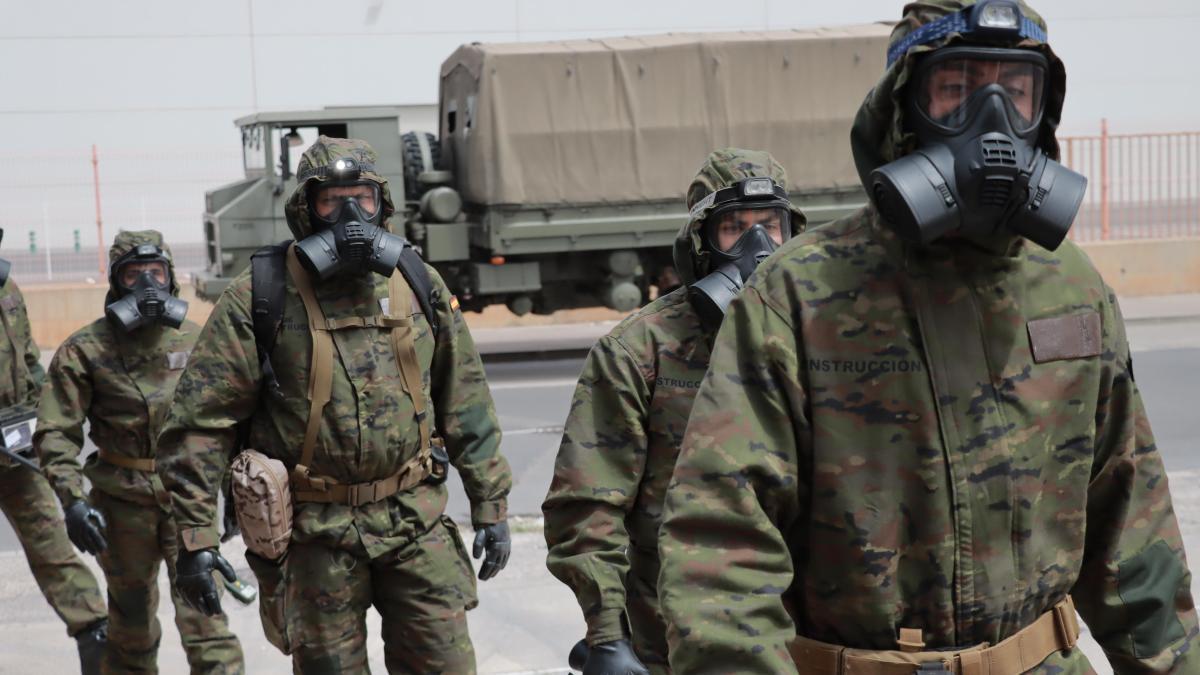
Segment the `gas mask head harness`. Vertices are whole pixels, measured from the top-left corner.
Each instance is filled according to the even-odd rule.
[[[708,327],[719,326],[729,304],[750,277],[756,267],[784,241],[791,237],[791,206],[785,189],[768,177],[750,177],[708,195],[694,206],[690,216],[693,220],[704,219],[701,229],[702,247],[709,255],[710,273],[689,286],[689,300]]]
[[[297,176],[301,183],[312,177],[327,178],[311,185],[306,196],[310,221],[314,226],[314,233],[296,243],[297,258],[309,272],[323,281],[339,273],[360,274],[369,270],[389,278],[398,265],[406,240],[382,227],[384,209],[380,185],[376,181],[361,177],[363,172],[374,172],[374,165],[346,157],[337,159],[332,164],[311,168]]]
[[[904,105],[905,128],[914,134],[918,145],[913,152],[874,170],[870,177],[870,192],[883,218],[903,239],[923,246],[954,232],[969,237],[987,237],[1006,229],[1052,251],[1060,245],[1073,222],[1086,188],[1086,178],[1049,158],[1038,146],[1046,100],[1049,64],[1045,55],[1032,50],[976,46],[943,47],[920,57],[909,83]],[[1045,41],[1045,33],[1010,0],[987,0],[923,26],[889,49],[889,65],[911,47],[957,32],[971,39],[1014,43],[1025,37]]]
[[[127,332],[131,332],[144,325],[158,323],[174,328],[181,327],[187,312],[188,303],[172,295],[170,285],[170,256],[155,244],[143,243],[125,253],[111,263],[109,275],[110,287],[122,296],[106,306],[106,315],[109,320]],[[126,284],[124,277],[125,268],[130,264],[161,265],[162,282],[155,276],[153,268],[142,269],[132,284]]]

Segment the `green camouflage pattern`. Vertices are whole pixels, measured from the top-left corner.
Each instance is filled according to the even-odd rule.
[[[108,586],[109,647],[104,660],[106,673],[155,672],[161,635],[157,612],[159,567],[166,561],[169,576],[173,576],[177,545],[169,498],[157,474],[115,466],[90,455],[81,470],[78,458],[84,444],[84,423],[90,423],[89,437],[102,451],[133,459],[155,459],[157,438],[173,398],[175,388],[201,329],[186,319],[179,329],[153,323],[128,333],[101,318],[73,333],[57,350],[48,370],[33,441],[45,473],[64,506],[85,498],[81,477],[86,476],[92,487],[87,500],[106,516],[108,549],[97,557]],[[242,650],[223,617],[208,617],[186,606],[174,592],[176,622],[193,673],[243,673]],[[157,230],[117,233],[109,256],[112,261],[143,243],[154,243],[170,253]],[[167,265],[173,294],[179,293],[173,264]],[[109,301],[119,298],[121,292],[111,277]]]
[[[0,456],[0,506],[22,546],[31,571],[41,591],[53,609],[67,626],[68,634],[72,636],[104,618],[106,613],[103,599],[95,578],[78,556],[68,538],[63,519],[47,478]],[[19,406],[36,407],[45,375],[40,362],[40,351],[33,341],[23,296],[16,282],[10,278],[0,289],[0,323],[4,329],[0,341],[0,408]]]
[[[1052,253],[1014,237],[977,242],[950,240],[922,249],[902,243],[870,207],[793,239],[766,261],[728,312],[695,404],[668,494],[659,544],[664,566],[659,581],[673,668],[678,672],[798,672],[788,650],[795,635],[861,649],[896,650],[899,628],[921,628],[928,649],[997,642],[1026,626],[1069,594],[1117,673],[1196,671],[1197,622],[1184,552],[1162,465],[1136,384],[1117,300],[1080,249],[1069,241]],[[1064,341],[1094,346],[1072,358],[1035,360],[1029,322],[1064,317],[1055,330]],[[1053,654],[1027,672],[1049,675],[1093,672],[1085,656],[1077,649]],[[888,95],[877,88],[860,113],[855,138],[864,138],[863,125],[886,130],[890,117],[872,117],[870,106]],[[1141,584],[1129,571],[1145,567],[1152,558],[1157,571]],[[939,13],[925,2],[907,7],[926,19]],[[893,82],[899,66],[885,75],[881,87]],[[888,150],[881,134],[875,157]]]
[[[342,158],[354,159],[360,164],[377,164],[378,155],[366,142],[356,139],[341,139],[321,135],[302,155],[297,166],[297,177],[312,168],[327,166]],[[328,179],[320,176],[311,176],[298,184],[285,205],[285,217],[290,230],[298,241],[313,233],[307,200],[310,192],[317,184]],[[388,180],[381,174],[371,171],[361,171],[361,178],[375,181],[380,187],[383,210],[383,227],[390,230],[390,218],[395,212],[395,206],[390,191]]]
[[[555,466],[554,477],[543,506],[549,570],[574,591],[585,616],[589,644],[600,644],[625,637],[627,624],[637,656],[654,672],[667,672],[667,644],[656,589],[659,567],[657,540],[665,495],[695,395],[707,366],[713,337],[689,302],[687,287],[681,287],[635,312],[597,342],[588,355],[574,395]],[[731,148],[713,151],[688,190],[689,206],[714,191],[748,177],[768,175],[785,184],[785,171],[768,153]],[[680,232],[689,242],[677,259],[679,269],[700,269],[688,258],[699,250],[691,245],[691,221]]]
[[[68,634],[73,636],[106,617],[105,602],[94,575],[79,557],[70,541],[53,491],[45,478],[22,466],[2,466],[0,470],[0,507],[21,544],[34,579],[50,606],[66,625]]]
[[[718,190],[750,177],[770,177],[777,184],[787,189],[788,183],[786,169],[767,152],[729,147],[710,152],[684,195],[689,213],[705,197]],[[709,254],[704,250],[701,229],[709,210],[703,209],[689,214],[689,218],[681,227],[673,246],[673,256],[676,269],[684,285],[691,284],[711,272]],[[807,222],[806,216],[796,204],[791,207],[792,233],[804,231]]]
[[[177,388],[175,402],[159,439],[159,472],[172,499],[182,547],[191,551],[218,545],[216,497],[233,452],[237,449],[236,424],[249,423],[248,446],[293,468],[300,459],[309,410],[308,383],[313,344],[303,303],[288,275],[282,324],[272,356],[279,388],[265,387],[253,332],[249,268],[232,282],[215,306]],[[434,290],[433,304],[441,327],[436,341],[415,299],[409,308],[392,309],[413,315],[416,348],[431,425],[444,440],[452,464],[457,468],[472,506],[471,520],[477,527],[505,520],[512,473],[499,451],[500,431],[481,361],[457,304],[435,270],[427,266]],[[331,398],[323,412],[310,472],[344,483],[361,483],[387,478],[421,451],[413,404],[404,389],[387,328],[352,328],[333,332],[334,358]],[[319,546],[333,556],[340,551],[358,551],[372,561],[390,556],[439,525],[447,500],[447,487],[424,485],[357,508],[340,504],[298,503],[295,507],[291,547]],[[328,319],[378,316],[388,295],[387,280],[376,274],[338,276],[315,287],[316,297]],[[314,649],[337,650],[337,645],[309,645]],[[308,615],[288,621],[317,621]]]
[[[169,512],[163,508],[127,500],[93,488],[90,501],[106,517],[108,548],[96,558],[105,574],[108,594],[108,646],[104,656],[103,673],[157,673],[157,654],[163,632],[157,616],[159,600],[158,579],[160,566],[166,561],[176,625],[192,674],[233,675],[245,672],[242,649],[237,638],[230,629],[225,615],[209,617],[187,605],[174,586],[174,566],[177,550],[175,526]]]
[[[429,531],[386,555],[373,557],[358,543],[332,548],[319,544],[292,544],[282,561],[271,562],[250,554],[246,556],[260,581],[260,591],[278,593],[286,612],[274,638],[291,652],[296,673],[368,673],[366,609],[373,605],[381,612],[385,662],[388,673],[443,673],[447,675],[469,675],[475,672],[474,650],[468,634],[466,612],[477,604],[475,581],[465,547],[453,521],[443,516]]]

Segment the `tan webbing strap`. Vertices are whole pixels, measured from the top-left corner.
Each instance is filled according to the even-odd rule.
[[[431,431],[425,401],[422,373],[415,346],[415,328],[410,321],[408,326],[398,326],[392,329],[391,333],[394,356],[398,364],[403,384],[411,399],[419,428],[421,455],[427,457],[431,446]],[[404,315],[413,302],[411,289],[401,274],[393,273],[389,280],[389,311],[394,315]]]
[[[399,492],[408,490],[420,484],[428,477],[431,465],[430,452],[427,448],[424,452],[406,462],[397,473],[384,479],[367,483],[345,484],[325,482],[322,490],[298,489],[293,491],[294,499],[298,502],[339,503],[355,507],[379,501]]]
[[[320,428],[322,412],[331,395],[333,371],[333,344],[324,313],[318,301],[309,276],[301,266],[295,252],[295,243],[287,250],[287,265],[289,273],[305,306],[312,338],[312,355],[310,365],[308,395],[310,399],[310,407],[300,461],[293,472],[294,476],[299,476],[307,480],[315,448],[316,438]],[[314,479],[315,487],[325,484],[319,479]]]
[[[900,628],[897,643],[903,652],[920,652],[925,646],[921,629],[909,628]]]
[[[994,646],[981,645],[961,651],[927,651],[923,652],[853,649],[796,636],[789,648],[799,673],[803,675],[914,675],[923,664],[941,662],[948,671],[957,675],[1009,675],[1023,673],[1034,668],[1055,652],[1072,649],[1076,645],[1080,632],[1072,599],[1068,597],[1050,611],[1043,614],[1031,624]]]
[[[100,460],[110,465],[142,472],[154,473],[156,469],[156,460],[147,458],[132,458],[113,453],[101,449],[97,451],[97,455]]]

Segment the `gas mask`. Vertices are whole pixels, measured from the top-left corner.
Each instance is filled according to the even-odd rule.
[[[7,282],[11,269],[11,262],[5,259],[0,259],[0,287],[3,287]],[[4,233],[4,229],[0,228],[0,241],[2,241]]]
[[[1045,55],[1029,50],[982,47],[951,47],[937,50],[919,60],[908,87],[904,116],[907,129],[915,134],[918,144],[914,152],[876,169],[870,176],[871,194],[883,218],[905,239],[923,246],[953,232],[968,237],[986,237],[1006,229],[1052,251],[1064,240],[1085,194],[1086,178],[1051,159],[1037,146],[1045,104],[1045,88],[1049,67]],[[1014,3],[994,2],[977,4],[969,14],[973,21],[992,21],[986,35],[1006,30],[1023,37],[1030,27]]]
[[[695,218],[708,211],[702,227],[703,248],[708,252],[711,272],[688,287],[689,300],[705,325],[711,327],[719,326],[729,304],[741,289],[759,264],[778,248],[780,242],[789,239],[791,234],[790,205],[785,190],[766,177],[746,178],[736,185],[719,190],[697,203],[692,212]]]
[[[124,292],[122,297],[106,306],[106,317],[127,332],[131,332],[147,324],[158,323],[174,328],[182,326],[189,304],[171,294],[170,285],[170,260],[164,251],[152,244],[142,244],[115,260],[110,267],[110,287]],[[143,270],[131,285],[125,285],[122,280],[124,267],[131,263],[156,263],[161,265],[166,282],[160,283],[151,270]]]
[[[302,182],[312,175],[330,176],[330,180],[323,181],[312,188],[307,198],[310,220],[318,231],[296,243],[297,257],[304,267],[320,280],[326,280],[340,273],[359,274],[371,271],[389,278],[398,265],[406,240],[381,227],[383,216],[382,192],[377,182],[360,178],[361,171],[374,171],[374,166],[361,164],[350,158],[342,158],[329,167],[319,167],[299,177]]]

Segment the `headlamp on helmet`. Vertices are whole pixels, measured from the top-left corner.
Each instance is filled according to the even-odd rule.
[[[959,34],[970,39],[981,41],[1014,43],[1023,39],[1031,39],[1043,43],[1047,41],[1046,31],[1035,21],[1021,12],[1020,5],[1014,0],[981,0],[978,3],[920,26],[888,49],[887,62],[888,68],[914,47],[939,41],[953,34]]]

